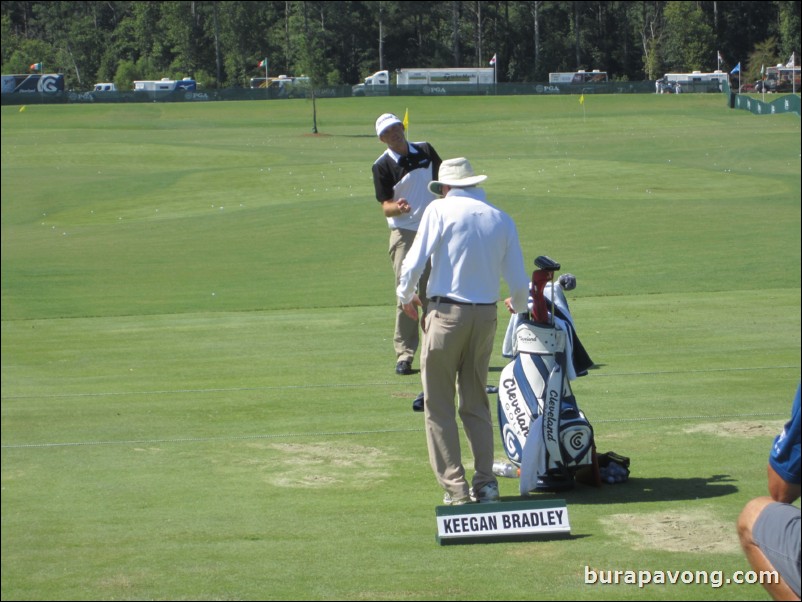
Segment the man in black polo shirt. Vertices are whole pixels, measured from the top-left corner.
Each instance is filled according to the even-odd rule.
[[[397,116],[388,113],[380,116],[376,122],[376,134],[388,148],[374,163],[372,169],[376,198],[380,204],[390,229],[389,252],[398,286],[402,262],[413,242],[424,211],[435,196],[428,189],[429,182],[437,178],[441,160],[434,148],[427,142],[411,143],[407,141],[403,123]],[[412,374],[412,363],[419,344],[419,334],[418,323],[405,314],[400,304],[397,304],[394,344],[396,355],[396,373],[403,375]],[[428,266],[420,278],[418,289],[420,298],[425,300],[429,270]]]

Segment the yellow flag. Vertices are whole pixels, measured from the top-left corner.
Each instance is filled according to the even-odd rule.
[[[403,121],[403,125],[405,130],[408,130],[408,125],[409,121],[408,116],[408,107],[405,111],[405,115]]]
[[[580,97],[579,102],[580,104],[584,104],[584,95],[583,93]]]
[[[24,112],[26,110],[26,106],[24,104],[19,110],[19,112]]]

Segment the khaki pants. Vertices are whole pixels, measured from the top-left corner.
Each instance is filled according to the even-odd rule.
[[[431,302],[426,319],[426,326],[421,355],[422,376],[425,399],[425,424],[430,464],[440,485],[454,498],[467,497],[469,487],[461,457],[460,436],[456,419],[455,394],[458,394],[458,410],[474,459],[474,474],[471,485],[477,490],[488,483],[498,481],[492,472],[494,457],[494,428],[486,389],[489,364],[497,325],[497,305],[471,306]]]
[[[394,346],[397,362],[404,361],[412,362],[419,345],[419,327],[417,321],[411,319],[404,313],[401,304],[397,301],[394,337]],[[394,268],[396,288],[399,284],[402,263],[414,241],[416,232],[404,229],[392,229],[390,234],[389,253]],[[430,272],[430,262],[428,262],[418,284],[418,294],[423,304],[423,312],[425,313],[427,304],[426,289]]]

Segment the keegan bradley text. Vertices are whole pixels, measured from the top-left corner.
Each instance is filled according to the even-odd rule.
[[[524,529],[536,527],[548,527],[564,525],[564,511],[559,509],[522,512],[516,512],[495,514],[479,516],[460,516],[444,518],[442,524],[444,534],[477,533],[493,532]]]

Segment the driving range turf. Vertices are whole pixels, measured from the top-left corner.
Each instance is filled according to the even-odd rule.
[[[768,447],[787,417],[800,374],[800,122],[797,115],[763,115],[728,109],[725,95],[628,96],[486,97],[317,99],[315,135],[311,101],[4,106],[2,124],[2,600],[180,599],[551,600],[769,599],[760,586],[732,581],[749,568],[738,545],[734,522],[747,500],[765,494]],[[410,140],[430,140],[443,158],[465,156],[486,179],[487,196],[516,219],[528,267],[537,255],[550,255],[578,279],[568,296],[579,336],[597,365],[572,388],[595,430],[598,448],[632,458],[628,483],[533,497],[566,500],[572,529],[570,538],[474,545],[438,546],[434,511],[443,498],[428,465],[422,419],[410,406],[420,389],[419,375],[395,376],[392,344],[393,278],[387,251],[388,230],[374,197],[370,167],[383,148],[372,128],[378,114],[409,111]],[[708,583],[590,585],[585,576],[613,571],[670,571]],[[499,352],[508,317],[499,306],[499,329],[488,382],[495,385],[506,361]],[[518,481],[500,479],[503,500],[519,500]]]

